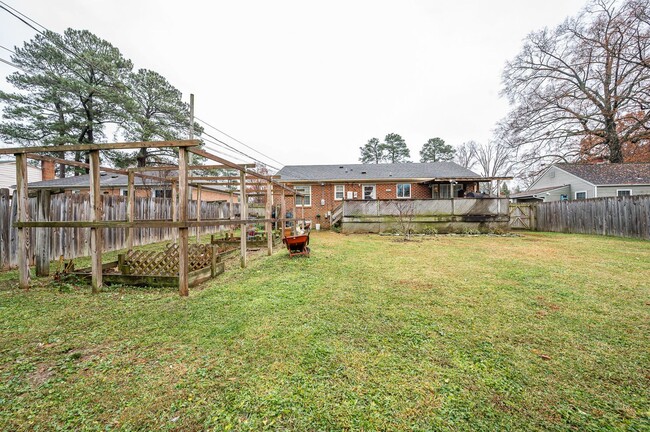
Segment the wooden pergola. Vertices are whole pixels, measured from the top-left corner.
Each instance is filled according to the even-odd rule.
[[[16,161],[17,230],[19,247],[18,254],[19,287],[23,289],[29,289],[29,268],[27,234],[26,228],[43,228],[37,232],[37,241],[45,242],[52,227],[90,228],[90,244],[92,279],[92,293],[98,293],[102,286],[102,228],[127,228],[127,244],[130,249],[133,244],[133,230],[137,228],[176,228],[179,254],[179,294],[186,297],[189,293],[188,282],[188,253],[189,231],[191,227],[221,226],[226,225],[233,227],[239,225],[241,229],[240,260],[242,268],[247,266],[247,243],[246,228],[248,224],[265,223],[268,254],[272,255],[273,247],[272,223],[280,221],[283,228],[286,222],[285,193],[295,196],[301,193],[280,183],[274,178],[250,170],[251,164],[237,164],[200,149],[198,140],[179,140],[173,141],[109,143],[101,144],[72,144],[53,147],[49,146],[13,148],[0,149],[0,155],[14,154]],[[46,160],[90,169],[90,200],[91,204],[90,221],[29,221],[27,159]],[[134,182],[135,176],[170,183],[172,188],[172,220],[134,220],[135,187]],[[126,150],[141,148],[178,148],[178,166],[133,168],[125,170],[100,166],[100,152],[108,150]],[[127,219],[118,221],[103,221],[100,186],[100,171],[128,174],[127,209]],[[238,186],[240,198],[240,219],[234,219],[232,194],[230,201],[230,219],[200,220],[201,187],[208,185]],[[247,185],[264,185],[265,219],[249,219]],[[84,151],[89,153],[89,163],[64,160],[41,154],[55,152]],[[50,259],[48,247],[37,247],[37,275],[48,275]],[[207,169],[228,169],[238,171],[240,176],[215,177],[211,176],[189,176],[190,172]],[[197,186],[197,218],[190,220],[188,216],[189,185]],[[39,215],[47,215],[49,202],[49,191],[42,191],[43,196],[39,195]],[[217,163],[210,165],[189,165],[189,153],[198,155]],[[273,195],[279,195],[281,208],[280,217],[272,218]],[[146,173],[152,171],[177,171],[179,176],[169,177],[154,176]]]

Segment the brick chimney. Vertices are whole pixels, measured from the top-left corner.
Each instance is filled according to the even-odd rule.
[[[53,161],[49,161],[43,160],[41,163],[42,180],[44,181],[51,180],[55,179],[55,164]]]

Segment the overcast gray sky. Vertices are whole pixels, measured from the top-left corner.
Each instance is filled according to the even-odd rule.
[[[162,74],[185,95],[195,93],[196,116],[285,164],[357,163],[360,147],[371,137],[383,138],[389,132],[402,134],[410,148],[412,161],[419,161],[419,150],[426,139],[438,136],[454,146],[469,140],[484,142],[490,138],[495,124],[507,112],[507,102],[498,95],[503,64],[516,55],[529,31],[559,24],[565,17],[576,14],[586,2],[582,0],[549,0],[433,1],[417,0],[277,1],[59,0],[3,0],[51,30],[61,32],[67,28],[87,29],[112,43],[139,68],[149,68]],[[35,36],[33,31],[6,13],[0,10],[0,45],[12,48]],[[4,78],[15,69],[0,63],[1,88],[8,89]],[[0,49],[0,58],[9,59],[9,53]]]

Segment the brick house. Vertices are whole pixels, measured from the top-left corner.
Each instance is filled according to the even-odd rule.
[[[296,165],[283,167],[277,174],[279,181],[303,193],[304,197],[298,196],[295,205],[297,216],[319,224],[324,228],[330,228],[330,218],[345,200],[426,199],[446,199],[465,196],[466,193],[479,191],[480,183],[492,180],[480,175],[453,162],[435,162],[431,163],[311,165]],[[294,197],[285,195],[286,208],[290,211],[294,208]]]

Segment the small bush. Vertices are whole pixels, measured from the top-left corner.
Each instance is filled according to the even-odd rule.
[[[422,230],[423,234],[431,236],[432,235],[436,235],[438,234],[438,230],[436,228],[432,227],[426,227],[423,231]]]

